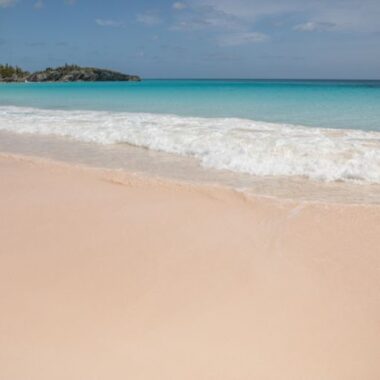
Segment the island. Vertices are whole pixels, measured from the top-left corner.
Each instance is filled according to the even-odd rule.
[[[5,65],[0,65],[0,82],[86,82],[109,81],[141,81],[140,77],[136,75],[130,75],[111,70],[92,67],[81,67],[77,65],[67,65],[55,68],[46,68],[45,70],[32,73],[25,71],[17,66],[11,66],[7,64]]]

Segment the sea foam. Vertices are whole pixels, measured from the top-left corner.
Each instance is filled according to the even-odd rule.
[[[155,150],[197,158],[204,167],[229,170],[260,176],[302,176],[317,180],[330,181],[354,181],[370,183],[380,183],[380,133],[355,130],[327,129],[270,123],[236,118],[206,118],[159,114],[137,113],[121,113],[101,111],[76,111],[52,110],[6,106],[0,108],[0,129],[12,132],[62,136],[81,141],[102,144],[117,144],[126,143]]]

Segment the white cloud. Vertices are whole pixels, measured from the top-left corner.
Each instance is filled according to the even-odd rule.
[[[297,25],[293,28],[294,30],[304,32],[325,31],[333,31],[336,26],[335,24],[327,22],[320,22],[310,21],[305,23]]]
[[[260,32],[255,25],[265,25],[283,29],[290,28],[299,32],[341,32],[367,33],[380,32],[380,0],[249,0],[184,0],[187,7],[180,12],[174,12],[174,20],[171,30],[191,32],[206,30],[219,46],[232,46],[245,45],[263,42],[269,40],[269,35]],[[298,20],[291,27],[288,20]]]
[[[222,9],[219,9],[210,5],[203,5],[195,2],[199,0],[194,0],[191,4],[188,1],[186,12],[182,12],[177,15],[175,24],[171,28],[172,30],[189,31],[209,30],[216,34],[215,38],[216,42],[219,46],[236,46],[263,42],[269,39],[269,35],[251,30],[252,23],[244,19],[238,17],[234,14],[226,12]]]
[[[153,11],[148,11],[144,13],[137,14],[136,18],[137,22],[144,24],[148,26],[154,26],[160,24],[162,21],[158,13]]]
[[[173,4],[173,8],[176,10],[182,10],[188,7],[187,6],[185,3],[181,2],[174,2]]]
[[[273,0],[187,0],[188,6],[194,8],[201,7],[204,9],[211,8],[219,12],[229,16],[234,17],[244,23],[252,25],[259,20],[268,17],[284,18],[290,15],[298,17],[303,16],[305,20],[319,20],[319,24],[328,23],[335,25],[334,30],[339,31],[369,32],[380,31],[380,0]]]
[[[105,27],[122,27],[123,25],[123,23],[115,20],[109,19],[96,19],[95,21],[98,26]]]
[[[18,1],[16,0],[0,0],[0,7],[4,8],[12,6]]]
[[[258,19],[260,16],[271,15],[282,12],[295,11],[299,9],[299,3],[302,4],[303,0],[233,0],[235,1],[227,0],[192,0],[192,4],[196,7],[211,8],[225,15],[227,15],[246,22],[252,22]]]
[[[187,10],[177,15],[175,24],[171,29],[178,30],[185,30],[189,31],[194,30],[199,30],[209,28],[224,30],[226,29],[241,30],[246,26],[241,21],[235,17],[215,9],[212,7],[197,6],[191,7],[189,6]]]
[[[269,36],[263,33],[255,32],[242,32],[238,33],[234,33],[221,36],[219,40],[219,45],[224,46],[235,46],[249,44],[260,43],[265,41],[269,39]]]

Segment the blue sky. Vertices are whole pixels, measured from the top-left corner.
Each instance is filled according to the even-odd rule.
[[[367,78],[380,79],[380,0],[189,0],[185,1],[153,0],[130,1],[112,0],[0,0],[0,62],[17,64],[31,71],[67,63],[105,67],[153,78]]]

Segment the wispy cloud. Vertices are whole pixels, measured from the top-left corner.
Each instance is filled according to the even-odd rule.
[[[230,12],[226,12],[224,9],[216,7],[212,5],[205,5],[193,0],[193,2],[188,4],[184,12],[179,13],[174,24],[171,29],[182,31],[194,31],[209,30],[212,34],[216,43],[222,47],[226,47],[243,45],[263,42],[269,40],[269,36],[259,31],[252,31],[252,23]]]
[[[122,22],[111,19],[95,19],[95,23],[99,26],[104,27],[112,27],[116,28],[121,27],[124,25]]]
[[[187,0],[190,7],[210,7],[215,10],[240,20],[241,24],[250,23],[251,26],[260,20],[268,18],[278,17],[283,18],[291,15],[299,17],[304,16],[305,20],[304,24],[313,23],[319,24],[319,26],[311,24],[305,26],[306,29],[323,28],[323,24],[333,24],[336,31],[371,32],[380,31],[380,4],[379,0],[342,0],[338,1],[328,0],[249,0]]]
[[[210,6],[188,6],[185,12],[181,12],[176,18],[175,23],[172,28],[174,30],[182,30],[186,31],[205,29],[209,28],[225,30],[226,29],[235,29],[239,30],[243,27],[241,22],[236,17],[229,15]]]
[[[255,32],[240,32],[238,33],[234,33],[223,35],[219,38],[219,46],[236,46],[250,44],[260,43],[265,41],[269,39],[269,36],[263,33]]]
[[[233,0],[235,1],[227,0],[191,0],[193,8],[213,9],[213,11],[223,15],[235,18],[237,20],[241,23],[249,23],[251,24],[263,16],[289,12],[293,11],[297,11],[297,3],[308,2],[308,0]]]
[[[65,4],[70,5],[74,5],[76,2],[76,0],[64,0]]]
[[[297,25],[293,28],[294,30],[304,32],[327,31],[331,31],[335,29],[336,28],[336,24],[328,22],[322,22],[310,21],[305,23]]]
[[[163,21],[157,11],[146,11],[146,12],[138,14],[137,13],[136,20],[136,21],[143,24],[147,26],[154,26],[159,24]]]
[[[187,8],[187,4],[182,2],[174,2],[172,6],[175,10],[182,10]]]
[[[12,6],[15,4],[16,4],[17,0],[0,0],[0,7],[5,8]]]

